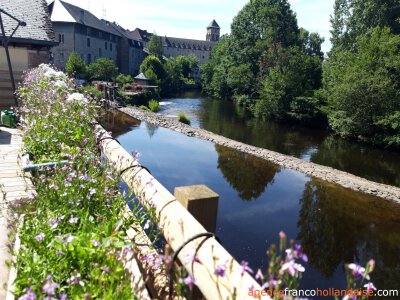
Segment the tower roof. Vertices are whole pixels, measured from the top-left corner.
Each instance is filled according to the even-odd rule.
[[[218,28],[220,29],[220,27],[216,21],[215,22],[215,18],[209,25],[207,28],[213,28],[211,27]]]

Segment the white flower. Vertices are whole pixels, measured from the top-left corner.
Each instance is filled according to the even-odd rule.
[[[67,89],[68,88],[67,84],[63,81],[61,80],[57,80],[54,84],[55,87],[58,88],[63,88]]]
[[[75,102],[73,101],[88,103],[87,97],[86,99],[83,94],[79,93],[73,93],[72,95],[71,93],[67,99],[68,102]]]

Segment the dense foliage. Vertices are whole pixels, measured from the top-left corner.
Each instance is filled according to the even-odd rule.
[[[67,60],[66,65],[66,71],[69,76],[72,76],[81,77],[85,75],[87,70],[87,67],[85,63],[78,53],[76,51],[72,51]]]
[[[150,55],[143,61],[140,67],[140,71],[145,74],[146,77],[152,80],[153,84],[158,85],[161,89],[161,96],[168,96],[178,92],[181,87],[185,85],[194,85],[195,81],[193,75],[193,71],[198,68],[198,59],[193,55],[185,56],[181,55],[175,58],[169,58],[165,61],[160,59],[154,55]]]
[[[118,68],[115,64],[111,59],[103,58],[97,58],[93,63],[89,64],[87,69],[89,76],[90,80],[96,80],[111,81],[117,76],[118,72]]]
[[[15,265],[18,274],[15,284],[15,294],[23,299],[134,299],[129,278],[125,273],[121,260],[125,252],[131,251],[131,242],[127,241],[125,231],[134,220],[124,218],[122,214],[126,199],[119,191],[119,178],[106,163],[102,161],[95,143],[94,131],[91,123],[95,116],[95,106],[90,101],[90,97],[74,92],[73,82],[61,72],[56,71],[45,65],[28,73],[19,92],[20,104],[20,113],[23,124],[25,150],[36,163],[51,161],[69,160],[69,164],[52,168],[40,168],[33,178],[37,195],[25,203],[21,202],[16,203],[16,210],[25,216],[19,235],[21,242]]]
[[[202,75],[204,90],[215,97],[234,100],[249,107],[256,116],[279,120],[292,119],[306,123],[317,118],[319,114],[320,101],[314,98],[315,91],[321,87],[322,58],[321,45],[323,40],[317,33],[310,33],[303,29],[298,28],[295,16],[287,0],[255,0],[249,2],[233,20],[231,28],[231,35],[223,36],[218,44],[213,49],[209,62],[202,67]]]
[[[344,137],[360,139],[378,144],[400,146],[400,65],[399,61],[400,53],[400,26],[397,18],[400,12],[400,1],[396,0],[385,1],[371,0],[364,1],[358,0],[336,0],[335,5],[335,11],[332,21],[332,37],[333,47],[324,66],[324,81],[325,93],[328,104],[327,112],[330,126],[335,132]]]
[[[150,53],[153,55],[157,56],[158,58],[162,58],[163,54],[163,47],[161,38],[155,33],[150,37],[150,38],[147,44],[147,47]]]
[[[231,99],[245,106],[257,117],[288,122],[295,122],[330,129],[342,137],[352,138],[383,145],[400,146],[400,119],[399,68],[400,0],[381,1],[377,0],[335,0],[334,13],[331,19],[333,48],[325,61],[321,46],[324,40],[317,34],[298,27],[296,18],[287,0],[254,0],[245,5],[232,22],[230,35],[225,35],[213,48],[208,63],[202,66],[202,79],[204,91],[210,95],[222,99]]]

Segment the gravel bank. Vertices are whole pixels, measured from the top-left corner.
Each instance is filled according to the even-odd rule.
[[[378,183],[329,167],[320,165],[276,152],[246,144],[215,134],[206,130],[192,127],[158,114],[148,112],[135,107],[126,107],[118,109],[140,120],[145,121],[180,132],[188,136],[195,137],[210,141],[217,144],[233,148],[256,156],[265,159],[283,167],[298,171],[310,176],[343,186],[352,190],[379,197],[396,202],[400,204],[400,188],[388,185]]]

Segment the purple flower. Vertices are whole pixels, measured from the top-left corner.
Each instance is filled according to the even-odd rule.
[[[241,264],[241,270],[240,272],[242,277],[246,272],[253,273],[253,270],[248,266],[248,262],[244,261],[242,261]]]
[[[136,160],[137,160],[141,157],[141,153],[140,152],[135,150],[133,153],[133,155],[135,159]]]
[[[225,262],[221,262],[218,264],[217,265],[216,270],[215,268],[214,274],[220,277],[224,277],[225,275],[226,270],[227,266],[226,267],[227,263],[225,260]]]
[[[64,243],[70,243],[74,240],[74,236],[68,236],[64,239]]]
[[[258,280],[263,280],[264,278],[264,276],[261,270],[262,269],[258,269],[257,274],[256,272],[255,279]]]
[[[364,286],[366,289],[367,287],[367,291],[376,290],[376,288],[372,282],[370,282],[366,284]]]
[[[32,287],[26,289],[26,293],[17,299],[22,300],[35,300],[37,298],[35,293],[32,291]]]
[[[98,241],[94,240],[90,240],[90,241],[93,245],[94,247],[98,247],[102,244]]]
[[[45,235],[44,233],[40,233],[39,235],[35,236],[35,240],[38,242],[44,241]]]
[[[368,281],[370,278],[368,274],[365,274],[365,268],[360,266],[361,265],[354,264],[356,263],[352,263],[348,265],[348,267],[351,271],[352,270],[354,278],[356,279],[365,275],[365,277]]]
[[[290,260],[282,265],[281,270],[280,270],[282,273],[286,271],[292,276],[296,276],[297,278],[298,272],[304,272],[305,270],[305,268],[300,264],[294,262],[294,260]]]
[[[183,262],[186,266],[186,264],[195,263],[195,262],[200,263],[200,260],[197,258],[196,251],[193,247],[186,251],[186,252],[184,256]]]
[[[48,295],[48,296],[52,296],[54,294],[55,290],[59,288],[59,284],[53,282],[52,280],[52,276],[51,275],[47,277],[46,284],[43,286],[42,291],[44,293]]]
[[[56,255],[58,256],[62,256],[66,254],[61,250],[57,250]]]
[[[272,288],[277,286],[278,285],[278,281],[272,278],[270,280],[266,282],[261,286],[261,290],[268,289],[271,287]]]
[[[110,272],[110,268],[107,266],[106,265],[103,269],[102,274],[108,274]]]
[[[90,195],[92,195],[96,193],[96,190],[94,188],[90,188],[89,191]]]
[[[182,282],[188,286],[191,287],[196,284],[196,282],[190,274],[185,278],[184,279],[180,279],[180,282]]]
[[[65,294],[59,294],[59,300],[66,300],[68,296]]]
[[[306,254],[302,253],[301,249],[301,245],[297,244],[295,244],[295,249],[294,249],[296,256],[296,257],[301,259],[305,262],[308,262],[308,258]]]

